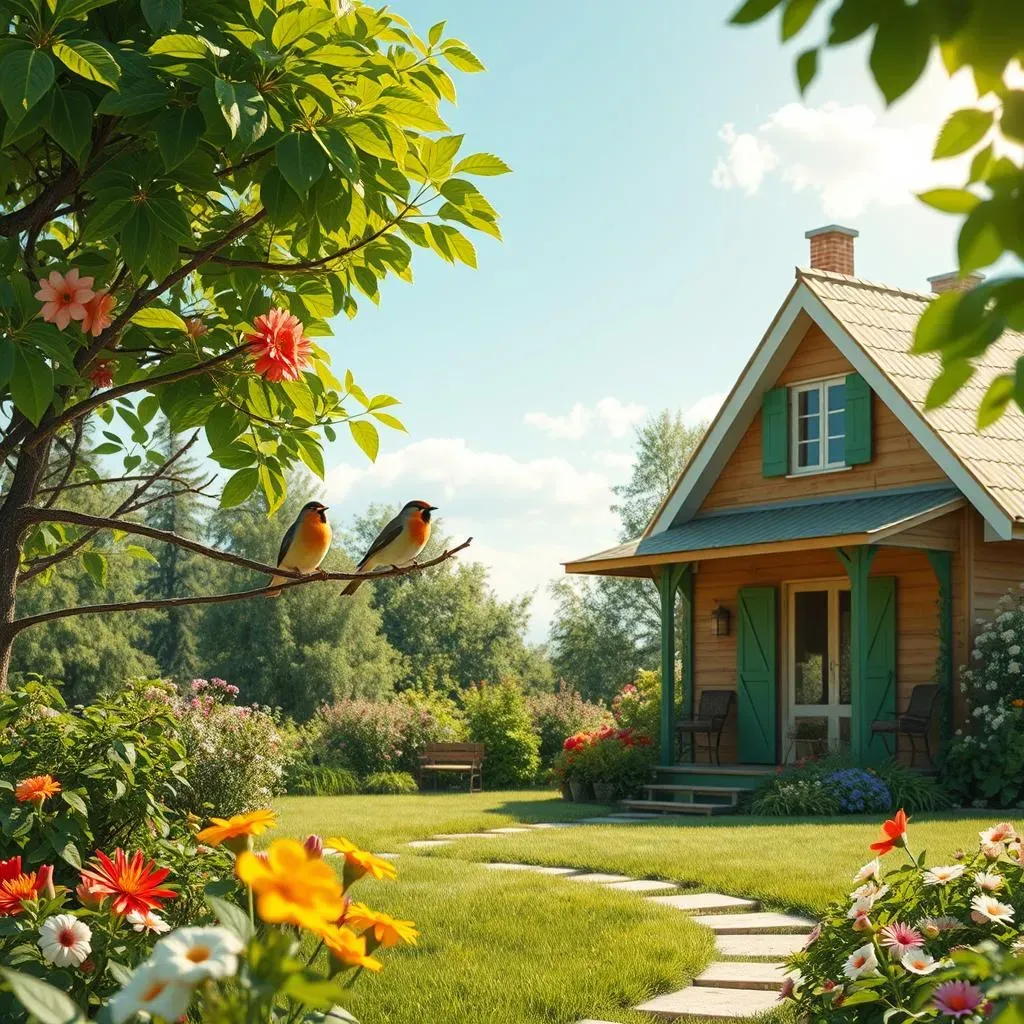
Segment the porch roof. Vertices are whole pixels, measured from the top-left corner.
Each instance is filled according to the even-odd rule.
[[[567,572],[593,573],[614,572],[658,564],[750,553],[750,549],[827,539],[849,543],[870,543],[913,526],[964,503],[958,488],[942,486],[904,490],[879,491],[815,499],[807,499],[701,514],[682,525],[565,564]]]

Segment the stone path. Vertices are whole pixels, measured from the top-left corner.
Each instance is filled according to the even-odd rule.
[[[629,876],[569,868],[500,862],[483,864],[484,868],[496,871],[521,871],[558,877],[565,880],[641,894],[663,893],[643,896],[647,901],[679,911],[714,933],[718,955],[733,958],[714,961],[688,987],[653,998],[634,1007],[657,1020],[740,1020],[758,1016],[777,1007],[779,994],[786,977],[781,958],[801,949],[816,922],[796,915],[762,911],[757,901],[716,893],[679,892],[677,884],[656,880],[634,879]],[[566,823],[550,823],[493,829],[478,833],[448,833],[405,844],[413,850],[448,845],[461,838],[499,838],[503,835],[589,823],[630,823],[638,818],[621,816]],[[611,1024],[615,1023],[587,1018],[578,1024]]]

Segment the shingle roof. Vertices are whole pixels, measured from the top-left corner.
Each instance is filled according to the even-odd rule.
[[[684,524],[579,560],[585,562],[689,552],[826,537],[872,534],[894,527],[912,518],[941,508],[962,498],[956,487],[929,487],[910,490],[879,491],[817,499],[803,499],[735,510],[701,514]]]
[[[1012,402],[998,422],[981,432],[976,423],[977,409],[991,381],[1000,373],[1013,372],[1017,358],[1024,353],[1024,334],[1008,331],[977,360],[975,377],[942,408],[924,412],[924,398],[941,365],[937,356],[909,354],[917,321],[934,295],[908,291],[824,271],[800,269],[797,275],[828,309],[992,497],[1013,519],[1024,520],[1024,413]]]

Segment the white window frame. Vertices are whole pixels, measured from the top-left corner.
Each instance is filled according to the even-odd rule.
[[[790,388],[790,475],[795,476],[811,475],[839,470],[848,468],[845,458],[845,443],[844,446],[844,458],[836,463],[827,461],[829,440],[833,439],[828,432],[828,389],[831,385],[845,383],[845,376],[836,376],[817,381],[795,385]],[[816,391],[819,395],[819,462],[813,465],[801,467],[799,463],[799,420],[799,395]],[[846,436],[846,416],[847,407],[844,401],[844,441]]]

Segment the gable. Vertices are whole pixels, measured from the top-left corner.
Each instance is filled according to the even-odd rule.
[[[757,411],[699,508],[700,512],[785,500],[945,482],[947,476],[887,405],[875,395],[872,402],[873,434],[872,457],[870,462],[843,470],[791,477],[764,477],[762,471],[762,415]],[[791,357],[775,380],[764,384],[771,387],[784,386],[847,375],[856,369],[815,323],[808,326]]]

